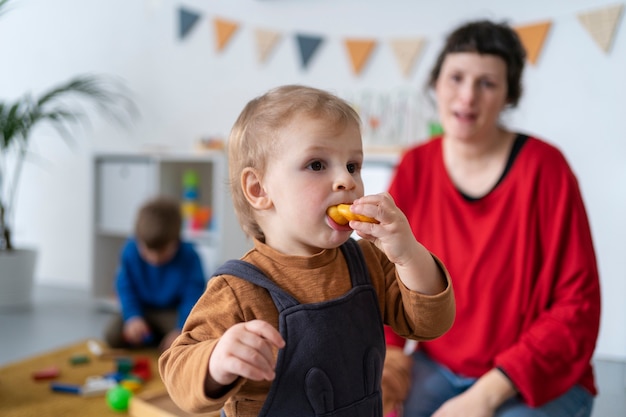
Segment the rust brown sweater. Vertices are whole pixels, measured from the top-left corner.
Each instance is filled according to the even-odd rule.
[[[270,381],[257,382],[240,378],[226,394],[219,398],[210,398],[205,395],[204,386],[210,356],[218,340],[227,329],[240,322],[261,319],[278,328],[278,313],[268,292],[264,289],[234,276],[224,275],[213,277],[209,282],[206,290],[189,315],[182,333],[168,350],[159,358],[159,370],[170,395],[177,405],[186,411],[198,413],[218,410],[223,407],[228,416],[257,416],[264,402],[271,385]],[[408,290],[396,276],[395,267],[379,249],[366,240],[359,240],[374,288],[377,294],[384,323],[389,325],[398,333],[417,340],[429,340],[439,337],[449,329],[454,319],[455,303],[449,276],[441,263],[447,282],[446,290],[434,296],[429,296]],[[280,286],[302,303],[315,303],[340,297],[352,288],[347,265],[339,248],[323,251],[311,257],[287,256],[256,240],[254,246],[242,259],[255,265]]]

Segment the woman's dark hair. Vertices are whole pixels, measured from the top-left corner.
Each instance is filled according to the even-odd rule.
[[[522,93],[521,79],[526,57],[526,52],[516,32],[507,23],[496,23],[486,20],[482,20],[468,23],[458,28],[448,35],[445,45],[438,57],[435,65],[431,71],[428,84],[433,89],[440,74],[443,62],[448,54],[462,52],[475,52],[480,54],[493,55],[500,57],[505,61],[507,69],[507,82],[508,86],[507,97],[507,103],[513,107],[517,105]]]

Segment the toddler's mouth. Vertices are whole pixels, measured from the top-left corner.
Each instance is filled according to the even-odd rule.
[[[337,231],[351,231],[354,230],[350,228],[348,224],[340,224],[335,221],[331,216],[327,214],[327,222],[331,228]]]

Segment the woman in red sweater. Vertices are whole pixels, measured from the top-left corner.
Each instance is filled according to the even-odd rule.
[[[450,34],[430,76],[429,85],[434,91],[444,134],[407,151],[400,162],[389,190],[399,208],[407,215],[417,239],[441,259],[450,271],[457,300],[456,320],[451,330],[436,340],[420,343],[413,356],[412,382],[404,407],[404,417],[423,416],[590,416],[596,390],[591,362],[599,329],[600,311],[600,288],[594,249],[586,212],[576,178],[560,150],[540,139],[508,130],[500,122],[501,111],[516,106],[521,94],[521,78],[526,54],[515,32],[508,25],[479,20],[466,24]],[[390,362],[405,340],[387,329]],[[385,379],[391,382],[398,367],[388,366]]]

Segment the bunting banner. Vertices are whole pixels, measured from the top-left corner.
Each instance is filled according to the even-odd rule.
[[[257,47],[257,58],[260,63],[265,63],[281,37],[280,33],[275,31],[264,29],[258,28],[254,30],[256,49]]]
[[[216,50],[219,52],[223,50],[230,41],[232,37],[239,27],[237,23],[232,21],[219,18],[215,17],[213,21],[216,38]]]
[[[618,23],[622,14],[623,8],[623,4],[619,4],[578,14],[578,19],[598,46],[606,53],[610,50]]]
[[[551,21],[546,21],[535,24],[514,27],[514,29],[520,38],[520,40],[525,48],[527,53],[527,59],[531,64],[536,65],[541,51],[552,23]]]
[[[577,15],[578,19],[595,43],[607,54],[611,48],[623,13],[624,3],[582,12]],[[411,36],[387,40],[401,73],[406,78],[410,77],[427,42],[424,38]],[[547,20],[532,24],[512,26],[519,36],[527,54],[527,60],[531,65],[536,65],[544,48],[547,37],[552,27],[552,20]],[[371,60],[379,41],[373,38],[352,38],[348,37],[343,39],[352,73],[359,76]],[[269,28],[254,28],[254,39],[258,63],[266,63],[285,34]],[[292,35],[297,43],[301,67],[306,70],[325,39],[324,35],[311,35],[296,33]],[[213,17],[216,52],[224,50],[240,26],[238,22],[217,17]],[[178,34],[181,41],[189,35],[202,17],[199,13],[182,6],[178,10]],[[155,4],[163,0],[146,0]]]
[[[195,25],[199,19],[201,15],[183,7],[179,7],[179,38],[184,39]]]
[[[425,42],[423,38],[414,38],[410,39],[394,39],[390,40],[390,45],[395,57],[401,72],[404,77],[409,77],[423,49]]]
[[[346,39],[344,42],[349,54],[351,60],[353,71],[357,75],[361,73],[376,45],[376,40],[370,39]]]
[[[300,52],[302,68],[307,69],[311,59],[323,41],[323,38],[316,36],[297,34],[296,38]]]

